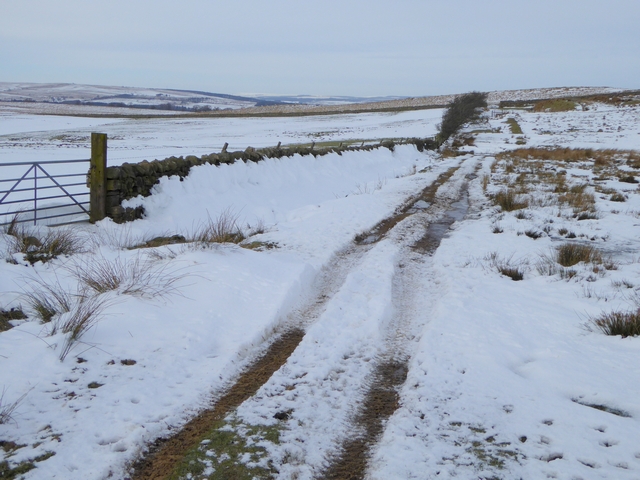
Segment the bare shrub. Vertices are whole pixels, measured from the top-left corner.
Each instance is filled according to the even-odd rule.
[[[595,247],[576,243],[564,243],[556,248],[555,255],[555,261],[566,268],[577,264],[581,262],[590,263],[602,263],[602,255]]]
[[[208,215],[208,221],[193,233],[193,241],[203,243],[240,243],[246,238],[238,224],[238,215],[233,213],[231,209],[225,209],[219,216],[213,219]]]
[[[615,336],[619,335],[623,337],[636,336],[640,335],[640,310],[625,312],[616,311],[608,313],[603,313],[599,316],[591,319],[591,323],[594,325],[606,335]]]
[[[487,106],[486,98],[488,94],[477,92],[471,92],[466,94],[457,96],[453,101],[448,104],[447,108],[444,113],[437,138],[439,146],[443,143],[450,137],[459,131],[462,126],[478,117],[478,110]]]

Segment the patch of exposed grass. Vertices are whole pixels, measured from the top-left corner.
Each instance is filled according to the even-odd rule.
[[[501,207],[502,211],[511,211],[523,209],[528,207],[528,202],[523,199],[518,200],[516,193],[511,189],[504,189],[499,192],[492,197],[493,203]]]
[[[506,121],[506,122],[509,126],[512,134],[517,135],[521,135],[524,133],[523,132],[520,126],[515,118],[511,117],[509,117]]]
[[[533,110],[535,112],[559,112],[572,111],[576,109],[577,104],[573,101],[565,99],[550,99],[548,100],[543,100],[535,103]]]
[[[623,337],[636,336],[640,336],[640,310],[625,312],[616,311],[607,313],[603,313],[599,316],[591,319],[591,323],[606,335],[615,336],[619,335]]]
[[[602,263],[602,256],[598,249],[592,246],[575,243],[565,243],[555,248],[555,256],[554,260],[559,264],[565,267],[571,267],[581,262],[588,263]]]
[[[236,479],[240,480],[271,479],[276,472],[267,458],[267,451],[261,442],[279,443],[279,425],[266,426],[260,425],[247,425],[233,417],[216,422],[210,433],[201,441],[199,445],[188,453],[167,479],[172,480],[179,480],[185,478],[196,480],[204,479],[215,480],[223,480]]]

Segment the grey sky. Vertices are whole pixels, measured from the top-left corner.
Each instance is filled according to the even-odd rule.
[[[469,91],[561,86],[605,86],[640,88],[640,0],[392,0],[295,0],[237,0],[224,2],[213,0],[107,0],[0,0],[0,81],[59,82],[194,89],[225,93],[277,93],[334,95],[427,95]]]

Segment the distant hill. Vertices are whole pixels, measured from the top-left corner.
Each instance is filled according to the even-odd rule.
[[[88,85],[61,83],[22,83],[0,82],[0,102],[28,102],[105,107],[113,107],[194,112],[250,108],[249,107],[289,104],[318,105],[335,105],[373,102],[397,99],[402,97],[349,97],[345,96],[331,97],[304,95],[258,95],[244,96],[189,90]]]

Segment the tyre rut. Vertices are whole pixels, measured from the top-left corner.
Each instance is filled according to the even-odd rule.
[[[220,421],[245,401],[253,396],[290,357],[304,337],[306,327],[321,315],[326,303],[340,288],[350,271],[360,263],[370,249],[404,219],[416,213],[416,205],[421,202],[434,203],[437,189],[449,180],[459,167],[454,167],[439,175],[437,179],[416,196],[411,197],[391,216],[383,220],[367,233],[356,237],[353,243],[335,254],[319,274],[313,289],[315,295],[301,307],[291,312],[281,324],[281,333],[269,347],[210,408],[200,413],[172,436],[156,440],[145,455],[134,463],[130,469],[130,475],[126,480],[158,480],[168,478],[189,451],[197,446],[205,435]],[[369,417],[388,418],[397,407],[397,387],[403,384],[407,374],[406,364],[389,362],[377,366],[369,394],[357,422],[363,425],[369,425],[359,447],[346,445],[345,449],[368,451],[372,439],[378,437],[382,430],[382,422],[368,422]],[[328,477],[333,478],[352,478],[348,477]],[[362,470],[366,464],[356,470]]]

